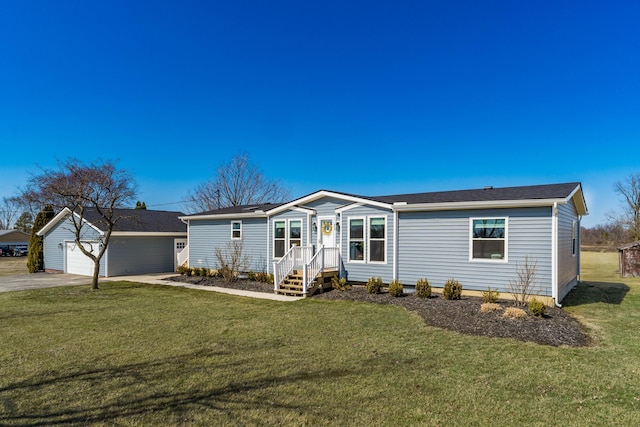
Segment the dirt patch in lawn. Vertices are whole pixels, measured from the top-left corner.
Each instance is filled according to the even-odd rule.
[[[401,297],[392,297],[388,293],[376,294],[369,294],[364,286],[355,286],[349,291],[329,290],[311,297],[316,299],[333,300],[341,300],[400,306],[419,315],[429,325],[470,335],[509,338],[553,346],[570,346],[575,347],[589,345],[590,339],[578,321],[560,308],[548,307],[544,317],[538,318],[531,315],[517,319],[503,317],[505,309],[513,306],[512,301],[498,301],[499,310],[486,313],[481,312],[482,299],[477,297],[464,297],[460,300],[450,301],[437,294],[429,298],[420,298],[413,294],[406,294]],[[273,284],[244,280],[228,283],[219,278],[177,276],[169,279],[170,280],[195,284],[240,289],[248,291],[273,293]]]

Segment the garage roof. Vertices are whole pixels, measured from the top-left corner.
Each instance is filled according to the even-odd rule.
[[[178,218],[185,215],[181,212],[163,211],[137,209],[114,209],[114,216],[120,218],[116,223],[113,230],[113,234],[154,234],[163,233],[186,234],[187,230],[186,225]],[[84,220],[92,227],[101,232],[107,232],[107,226],[96,209],[90,208],[84,209]],[[38,235],[43,235],[71,213],[70,209],[66,208],[55,216],[43,229],[38,232]]]

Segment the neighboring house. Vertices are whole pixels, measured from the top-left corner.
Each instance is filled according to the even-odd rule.
[[[182,256],[193,267],[218,268],[214,252],[216,248],[226,248],[230,242],[241,242],[244,252],[250,259],[249,270],[274,273],[276,293],[294,274],[301,285],[300,293],[306,294],[313,289],[315,276],[325,270],[335,271],[352,281],[364,281],[373,276],[380,276],[385,283],[398,278],[409,291],[419,278],[428,278],[433,287],[443,287],[448,278],[456,278],[467,291],[482,291],[490,287],[504,293],[509,291],[509,282],[515,278],[517,266],[521,266],[527,257],[536,263],[538,294],[559,303],[578,282],[580,271],[580,219],[588,213],[580,183],[561,184],[439,192],[370,197],[321,190],[287,203],[233,207],[181,217],[188,225],[189,244]]]
[[[0,230],[0,245],[4,246],[8,246],[12,248],[16,246],[25,246],[29,244],[30,234],[22,231],[16,230]]]
[[[31,234],[18,230],[0,230],[0,255],[7,256],[22,254],[26,252]]]
[[[135,209],[117,209],[116,216],[122,217],[115,225],[106,251],[101,261],[100,276],[107,277],[125,275],[155,273],[174,271],[176,266],[176,253],[186,246],[187,226],[178,219],[184,213]],[[75,229],[71,221],[72,210],[65,208],[37,233],[44,237],[44,263],[45,271],[89,275],[93,275],[93,261],[81,252],[75,242]],[[102,243],[106,230],[105,225],[95,210],[87,208],[84,213],[84,222],[81,231],[81,240],[85,248],[97,250]]]

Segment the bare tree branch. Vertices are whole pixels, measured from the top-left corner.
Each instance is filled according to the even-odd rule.
[[[219,166],[213,178],[197,186],[184,201],[190,211],[195,212],[209,211],[225,207],[273,202],[274,203],[285,201],[289,196],[289,191],[278,181],[267,178],[257,166],[251,163],[249,155],[244,152],[235,156],[227,163]]]
[[[92,282],[92,289],[98,289],[98,279],[100,262],[108,246],[112,231],[117,222],[123,218],[115,209],[127,207],[135,197],[136,185],[128,172],[117,168],[113,161],[101,161],[85,164],[76,159],[70,159],[58,163],[58,169],[41,169],[41,173],[30,178],[25,189],[20,194],[20,199],[31,205],[51,205],[57,212],[67,208],[73,213],[69,217],[77,247],[94,262],[94,270]],[[87,227],[84,217],[87,209],[94,209],[99,215],[99,223],[106,231],[100,240],[97,252],[92,248],[88,249],[81,243]]]
[[[633,240],[640,240],[640,174],[631,174],[623,181],[616,182],[615,191],[623,198],[623,214],[621,218],[630,233]]]

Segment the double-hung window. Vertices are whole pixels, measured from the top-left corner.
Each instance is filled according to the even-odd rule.
[[[471,232],[471,237],[470,260],[484,260],[505,261],[507,258],[507,218],[470,218]]]
[[[386,262],[386,217],[357,217],[348,219],[349,262],[361,262],[382,263]]]
[[[273,222],[273,254],[274,258],[280,258],[284,256],[288,249],[294,246],[301,246],[302,242],[302,220],[280,220]]]
[[[242,238],[242,222],[240,221],[232,221],[231,224],[231,239],[236,240],[241,240]]]
[[[302,221],[298,220],[289,220],[289,248],[293,246],[301,246],[301,239]]]
[[[285,253],[286,241],[286,221],[274,221],[274,232],[273,236],[274,244],[274,257],[279,258],[283,257]]]
[[[368,236],[369,244],[369,262],[386,262],[386,234],[385,232],[386,226],[384,217],[374,218],[373,217],[369,219],[369,232]]]
[[[364,262],[365,258],[364,224],[365,222],[364,218],[349,218],[349,225],[348,235],[349,243],[349,261],[360,261]]]

